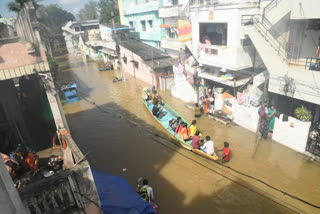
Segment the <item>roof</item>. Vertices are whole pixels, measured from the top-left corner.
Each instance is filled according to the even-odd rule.
[[[156,70],[157,69],[163,68],[172,67],[173,63],[174,63],[174,59],[172,58],[164,58],[162,59],[157,59],[153,61],[153,65],[152,66],[152,61],[149,61],[145,62],[148,66]]]
[[[171,58],[169,55],[164,52],[163,52],[160,50],[151,46],[141,42],[133,40],[129,40],[131,41],[122,41],[119,45],[131,51],[142,58],[145,61],[149,61],[158,59]]]
[[[86,24],[99,25],[99,20],[98,19],[94,19],[92,20],[81,20],[73,21],[72,24],[74,25],[81,24],[79,25]]]

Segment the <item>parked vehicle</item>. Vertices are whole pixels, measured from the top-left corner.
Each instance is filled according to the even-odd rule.
[[[61,90],[63,91],[65,98],[67,104],[79,101],[80,99],[77,94],[77,87],[76,83],[74,83],[70,85],[63,86]]]

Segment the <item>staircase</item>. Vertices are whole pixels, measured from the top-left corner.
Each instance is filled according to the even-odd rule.
[[[264,19],[267,18],[270,22],[273,25],[277,23],[282,18],[292,10],[292,0],[273,0],[263,9],[262,22],[264,22]]]

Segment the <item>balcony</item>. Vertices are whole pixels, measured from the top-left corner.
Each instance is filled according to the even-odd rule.
[[[160,18],[177,17],[183,15],[183,5],[181,4],[177,5],[173,5],[161,7],[159,9],[159,18]]]
[[[184,48],[185,44],[176,39],[161,39],[161,48],[168,49],[170,49],[179,51],[181,49],[179,48]]]

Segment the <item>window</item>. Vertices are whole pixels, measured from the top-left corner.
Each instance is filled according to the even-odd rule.
[[[153,21],[152,20],[148,20],[149,28],[152,29],[153,27]]]
[[[178,5],[179,4],[179,0],[172,0],[172,5]]]
[[[178,39],[178,35],[176,31],[170,28],[166,28],[166,37],[172,39]]]
[[[141,23],[141,27],[142,31],[146,31],[146,22],[144,21],[140,21]]]
[[[134,25],[133,21],[129,21],[129,26],[131,27],[135,26]]]
[[[127,58],[124,54],[123,61],[126,65],[127,63]]]
[[[199,25],[200,29],[199,33],[200,43],[211,45],[226,46],[227,44],[227,23],[200,23]]]

